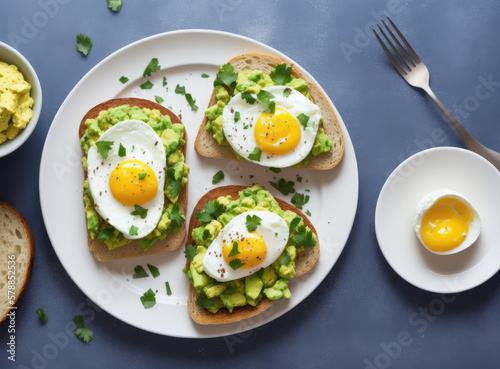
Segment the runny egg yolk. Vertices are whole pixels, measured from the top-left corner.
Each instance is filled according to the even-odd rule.
[[[280,155],[285,154],[293,150],[299,143],[301,135],[300,125],[296,118],[285,110],[277,108],[274,113],[267,113],[263,112],[257,120],[254,133],[257,146],[265,153],[269,155]]]
[[[421,236],[424,243],[428,248],[434,251],[441,252],[448,251],[460,245],[465,239],[469,230],[468,222],[472,221],[473,216],[470,210],[464,203],[457,199],[444,197],[438,200],[427,212],[422,219],[421,230]]]
[[[145,163],[139,160],[131,159],[122,162],[113,170],[109,179],[109,185],[112,194],[117,201],[126,206],[142,205],[148,202],[154,198],[158,189],[158,184],[156,176],[151,167]]]
[[[228,264],[233,260],[238,259],[242,263],[240,268],[245,269],[249,269],[257,266],[263,262],[267,253],[266,245],[261,235],[255,231],[247,233],[246,237],[239,240],[235,240],[230,243],[223,243],[223,255],[225,260]],[[237,242],[237,252],[233,250],[235,242]]]

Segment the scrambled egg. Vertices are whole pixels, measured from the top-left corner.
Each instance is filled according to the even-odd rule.
[[[11,140],[16,137],[20,130],[24,129],[31,119],[33,115],[32,107],[34,102],[30,95],[31,85],[25,81],[24,77],[15,65],[10,65],[0,61],[0,144],[4,142],[8,139]]]

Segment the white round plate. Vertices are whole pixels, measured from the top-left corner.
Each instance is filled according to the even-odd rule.
[[[375,215],[375,224],[376,234],[381,251],[392,268],[406,281],[424,290],[439,293],[455,293],[467,290],[477,286],[492,277],[500,268],[500,227],[498,227],[498,217],[500,206],[500,172],[484,158],[470,151],[452,147],[439,147],[420,152],[412,156],[399,165],[389,177],[383,187],[378,199]],[[430,252],[421,245],[413,229],[413,218],[415,209],[419,201],[429,193],[442,188],[458,191],[477,209],[482,221],[482,231],[477,241],[466,250],[452,255],[437,255]]]
[[[326,172],[288,168],[277,174],[251,163],[202,158],[196,154],[193,143],[213,88],[212,83],[218,68],[232,57],[243,52],[263,52],[284,57],[281,53],[259,42],[233,34],[202,30],[188,30],[160,34],[133,43],[110,55],[84,76],[67,97],[54,118],[43,149],[40,172],[40,195],[43,218],[55,252],[69,275],[81,290],[100,307],[119,319],[138,328],[168,336],[197,338],[221,336],[237,333],[259,326],[274,319],[293,308],[313,291],[330,271],[344,247],[351,229],[357,207],[358,191],[358,174],[354,150],[344,124],[338,115],[344,133],[345,155],[338,167]],[[216,186],[235,184],[249,185],[259,183],[281,197],[268,182],[284,178],[295,181],[296,191],[311,196],[303,211],[308,210],[318,232],[322,256],[313,271],[291,284],[292,298],[253,318],[239,323],[217,326],[201,326],[192,322],[188,313],[188,279],[181,269],[185,265],[184,246],[173,252],[105,263],[97,262],[88,249],[82,195],[83,174],[78,136],[78,127],[83,116],[90,108],[110,98],[123,97],[137,97],[155,100],[155,96],[163,97],[164,105],[180,116],[187,130],[187,151],[186,160],[191,169],[188,186],[188,221],[195,204],[204,193],[213,188],[212,177],[221,168],[225,173],[225,179]],[[160,277],[133,279],[134,267],[141,264],[147,271],[147,263],[159,267]],[[145,310],[139,297],[150,288],[156,291],[156,306]],[[198,111],[192,111],[184,96],[174,92],[176,85],[184,86],[196,101]],[[152,58],[157,58],[162,68],[147,79],[141,75]],[[152,89],[142,90],[139,85],[148,80],[155,84]],[[173,295],[167,296],[165,284],[168,280]],[[119,80],[123,75],[130,80],[123,85]],[[162,87],[163,77],[167,79],[167,85]],[[283,199],[290,201],[291,194]],[[210,78],[201,77],[205,72]],[[333,206],[322,206],[326,202]]]

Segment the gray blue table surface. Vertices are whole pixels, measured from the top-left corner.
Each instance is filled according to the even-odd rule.
[[[447,304],[435,304],[444,297],[415,288],[397,275],[383,257],[375,237],[374,216],[378,195],[386,179],[398,164],[414,153],[433,146],[465,146],[438,109],[424,93],[408,86],[392,67],[371,32],[376,20],[389,15],[412,43],[431,71],[431,87],[464,126],[487,146],[500,151],[500,1],[412,0],[344,1],[310,0],[306,1],[208,0],[167,1],[153,0],[123,0],[123,8],[117,13],[110,12],[104,0],[21,0],[1,2],[0,40],[13,46],[29,60],[37,72],[43,88],[43,107],[39,123],[29,140],[14,153],[0,159],[0,198],[18,208],[32,228],[36,242],[36,254],[30,283],[19,304],[16,331],[16,362],[8,361],[6,349],[9,335],[7,323],[0,324],[0,368],[282,368],[500,368],[500,280],[497,274],[476,288],[445,299]],[[45,229],[39,202],[38,177],[43,144],[55,114],[69,92],[88,71],[111,53],[137,40],[159,33],[182,29],[215,29],[249,37],[273,47],[297,62],[313,75],[330,96],[343,118],[355,148],[359,172],[359,201],[355,221],[345,249],[327,277],[300,305],[270,323],[242,334],[224,338],[184,339],[162,336],[137,329],[94,307],[65,272],[53,249]],[[75,338],[60,341],[57,350],[47,349],[81,309],[94,309],[92,325],[96,338],[88,345]],[[84,57],[74,49],[77,33],[88,33],[94,45],[89,55]],[[50,324],[42,327],[34,310],[41,307],[50,312]],[[485,78],[491,81],[488,98],[477,98],[477,89]],[[446,133],[439,143],[428,138],[437,127]]]

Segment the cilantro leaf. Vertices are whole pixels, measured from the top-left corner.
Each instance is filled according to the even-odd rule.
[[[252,96],[251,93],[247,92],[243,92],[242,94],[241,92],[241,98],[246,100],[247,103],[251,105],[255,103],[258,100]]]
[[[254,273],[254,274],[259,277],[262,278],[262,276],[264,272],[264,268],[259,269],[257,272]]]
[[[146,67],[143,73],[143,76],[146,77],[150,77],[153,72],[159,71],[161,67],[158,63],[158,59],[153,57]]]
[[[48,320],[48,318],[44,310],[42,309],[37,309],[36,312],[39,317],[44,325],[47,324]]]
[[[132,278],[135,279],[144,278],[149,276],[145,270],[141,265],[137,265],[134,269],[135,274],[133,274]]]
[[[233,270],[236,270],[240,268],[246,264],[244,263],[242,263],[241,260],[237,259],[234,259],[230,261],[229,264]]]
[[[257,95],[258,100],[268,109],[264,110],[265,113],[274,113],[275,109],[275,102],[270,100],[276,97],[271,93],[265,90],[261,90]]]
[[[129,234],[129,235],[133,236],[137,236],[138,234],[138,227],[137,227],[133,225],[130,227]]]
[[[96,141],[95,145],[98,151],[101,155],[103,159],[106,159],[108,157],[108,153],[111,149],[111,147],[114,143],[114,141]]]
[[[144,180],[146,178],[147,174],[146,172],[142,172],[144,173],[139,173],[138,175],[138,179],[140,180]]]
[[[140,85],[140,88],[143,89],[150,89],[155,85],[150,81],[149,80],[145,82]]]
[[[257,147],[255,147],[255,149],[249,154],[248,159],[251,160],[255,161],[260,162],[261,154],[262,154],[262,150]]]
[[[294,204],[298,209],[302,209],[302,208],[309,200],[309,195],[299,194],[301,193],[295,193],[291,200],[292,204]]]
[[[313,233],[311,229],[307,228],[303,225],[299,227],[295,236],[296,246],[299,247],[313,247],[315,246],[317,242],[313,235]]]
[[[172,290],[171,292],[170,286],[168,281],[165,282],[167,295],[170,296],[172,295]]]
[[[232,248],[228,256],[231,257],[240,254],[240,251],[238,249],[238,245],[239,245],[237,241],[234,241],[232,245]]]
[[[291,92],[290,88],[285,88],[283,91],[283,97],[287,98],[289,97]]]
[[[279,178],[278,182],[273,182],[269,181],[269,183],[281,193],[285,196],[286,196],[291,193],[295,193],[294,182],[292,181],[285,181],[287,180],[283,178]]]
[[[92,43],[90,39],[87,35],[79,33],[76,38],[77,43],[76,47],[78,51],[79,51],[85,56],[87,56],[90,51],[92,47]]]
[[[147,266],[153,277],[154,278],[158,277],[160,274],[160,273],[157,267],[150,264],[147,264]]]
[[[185,86],[183,86],[177,85],[175,89],[175,93],[178,94],[182,94],[182,95],[186,94]]]
[[[276,66],[275,70],[271,71],[270,74],[271,79],[277,84],[280,85],[284,85],[292,80],[292,76],[291,75],[292,71],[291,67],[287,67],[285,63],[283,63]]]
[[[117,12],[121,9],[122,5],[122,0],[107,0],[107,4],[108,8],[115,12]]]
[[[216,303],[208,298],[206,295],[200,295],[196,300],[196,304],[199,306],[208,310],[213,309],[217,307],[217,303]]]
[[[307,115],[303,113],[302,113],[296,117],[297,119],[301,124],[304,128],[313,127],[314,127],[314,121],[310,121],[310,117]]]
[[[300,216],[296,216],[290,223],[289,229],[290,231],[291,232],[295,230],[302,219]]]
[[[283,256],[280,261],[280,265],[284,265],[289,263],[291,259],[290,254],[286,252],[285,252]]]
[[[128,82],[129,80],[130,79],[124,76],[123,76],[118,80],[123,84],[124,84]]]
[[[140,299],[145,309],[147,309],[153,307],[156,303],[156,299],[155,294],[152,290],[151,288],[140,297]]]
[[[74,332],[74,333],[78,338],[86,343],[89,343],[94,337],[93,332],[90,330],[84,327],[83,317],[80,315],[78,315],[73,318],[74,323],[76,324],[76,328]]]
[[[123,157],[126,156],[126,150],[124,146],[120,143],[120,144],[118,152],[119,157]]]
[[[204,210],[197,210],[194,216],[202,222],[207,223],[214,219],[216,220],[225,210],[225,206],[218,204],[220,203],[216,200],[212,202],[206,202],[205,205]]]
[[[181,191],[182,187],[182,179],[176,179],[175,176],[175,168],[170,166],[167,170],[167,174],[170,180],[170,184],[168,186],[168,190],[170,194],[174,199],[178,197]]]
[[[148,239],[145,238],[141,239],[140,244],[144,251],[146,251],[159,239],[156,237],[152,237],[154,238]]]
[[[238,122],[240,119],[240,112],[238,111],[236,111],[234,115],[234,122]]]
[[[251,215],[253,216],[247,215],[246,219],[246,223],[245,223],[248,230],[249,231],[255,231],[255,230],[261,223],[261,221],[262,219],[256,215]]]
[[[164,103],[164,99],[162,97],[155,95],[155,101],[161,104],[163,101]]]
[[[306,215],[311,216],[311,214],[309,210],[307,210],[306,213]]]
[[[236,82],[238,75],[238,73],[234,73],[234,67],[228,62],[220,67],[219,71],[218,71],[217,75],[222,82],[224,84],[230,88],[232,89],[233,87],[232,85]]]
[[[209,78],[210,76],[208,74],[204,73],[200,76],[203,78]]]
[[[278,174],[279,172],[280,174],[281,170],[280,168],[270,167],[269,169],[273,172]]]
[[[187,245],[185,250],[184,251],[185,257],[191,262],[192,262],[194,257],[196,254],[196,247],[192,245]]]
[[[213,219],[211,215],[202,210],[198,210],[195,212],[195,216],[199,221],[204,223],[208,223]]]
[[[194,103],[196,103],[196,100],[192,98],[191,94],[190,93],[186,93],[188,94],[185,94],[186,99],[190,106],[193,112],[198,110],[198,106]]]
[[[225,176],[223,171],[221,170],[218,171],[218,172],[214,174],[212,180],[212,184],[216,184],[223,180]]]
[[[209,239],[211,235],[210,230],[205,228],[203,231],[202,237],[204,241],[205,240]]]
[[[164,75],[162,82],[162,87],[165,87],[167,84],[167,79]]]
[[[108,227],[106,228],[105,228],[98,234],[97,239],[99,242],[103,242],[108,240],[111,239],[114,233],[115,229],[112,227]]]
[[[231,280],[229,283],[227,283],[226,287],[223,292],[224,295],[231,295],[238,291],[235,285]]]
[[[177,225],[178,226],[180,226],[185,220],[185,219],[181,211],[178,203],[177,203],[173,206],[171,214],[171,221]]]
[[[142,208],[142,207],[138,205],[134,205],[135,210],[131,212],[131,215],[138,215],[142,218],[140,219],[144,219],[147,217],[148,209]]]

